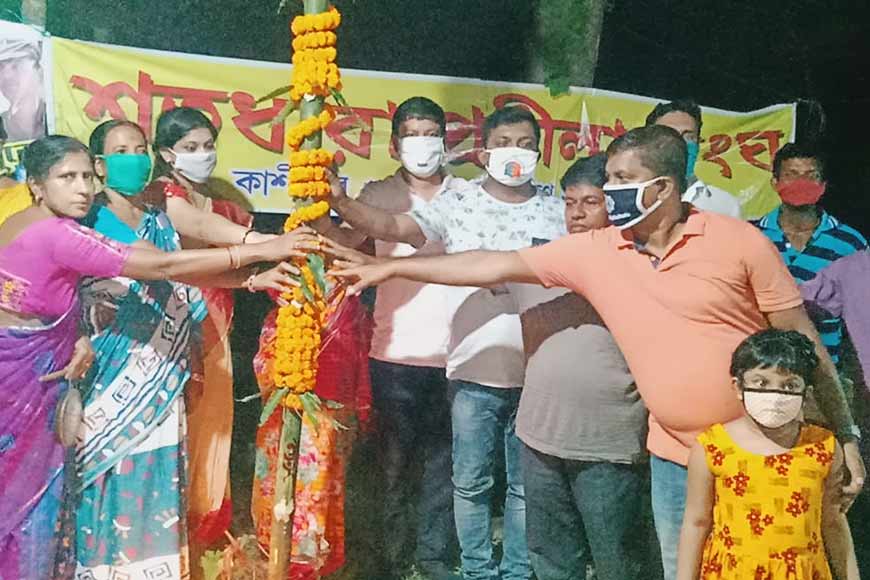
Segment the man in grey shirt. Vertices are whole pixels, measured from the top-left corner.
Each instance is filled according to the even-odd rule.
[[[593,563],[599,580],[639,580],[649,535],[641,530],[647,473],[645,443],[647,414],[626,363],[611,334],[586,299],[561,288],[547,289],[533,284],[506,284],[521,317],[526,364],[525,382],[517,414],[516,433],[522,443],[521,462],[526,492],[526,530],[532,566],[539,580],[585,579],[587,564]],[[569,232],[576,233],[609,225],[603,192],[605,159],[603,155],[577,161],[566,173],[561,183],[566,199],[566,221]]]

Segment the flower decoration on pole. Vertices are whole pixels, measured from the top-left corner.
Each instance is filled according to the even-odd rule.
[[[294,262],[301,272],[300,286],[281,295],[286,305],[279,308],[276,327],[274,378],[275,388],[263,410],[261,424],[266,422],[276,412],[282,412],[282,426],[279,446],[280,460],[276,477],[269,551],[268,580],[287,580],[290,565],[298,450],[303,418],[313,422],[321,403],[313,391],[316,383],[322,332],[329,312],[343,293],[330,293],[323,256],[314,252]],[[333,165],[333,154],[322,147],[322,131],[334,120],[334,112],[324,101],[331,95],[340,103],[341,76],[337,65],[336,32],[342,18],[337,9],[328,5],[328,0],[304,0],[304,14],[293,19],[290,27],[293,34],[292,78],[289,93],[292,103],[287,113],[296,108],[300,111],[299,121],[287,131],[287,144],[290,151],[289,194],[294,209],[284,224],[285,233],[328,215],[330,186],[326,170]]]

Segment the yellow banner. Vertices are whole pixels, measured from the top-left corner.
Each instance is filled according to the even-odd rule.
[[[215,176],[237,191],[256,211],[287,212],[289,205],[283,123],[272,126],[271,122],[287,101],[280,97],[257,104],[256,99],[289,82],[290,65],[144,50],[54,38],[53,43],[53,131],[73,135],[86,142],[91,131],[101,120],[126,117],[152,132],[161,111],[180,105],[201,108],[221,130],[218,167]],[[503,104],[523,104],[535,113],[542,125],[541,161],[535,179],[552,187],[576,157],[602,151],[617,136],[641,124],[658,99],[577,87],[569,95],[553,99],[543,86],[427,76],[345,70],[343,93],[354,112],[344,111],[328,129],[324,145],[336,152],[350,191],[355,194],[366,182],[393,173],[399,164],[389,151],[390,119],[397,104],[414,95],[428,96],[443,106],[448,116],[447,141],[453,173],[468,177],[482,173],[473,151],[482,146],[480,128],[486,115]],[[772,157],[780,146],[794,139],[794,105],[775,105],[759,111],[740,113],[704,108],[703,144],[696,170],[700,178],[739,197],[746,216],[760,216],[780,203],[769,184]]]

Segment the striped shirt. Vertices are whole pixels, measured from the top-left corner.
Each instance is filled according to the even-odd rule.
[[[822,212],[820,222],[803,251],[799,252],[789,243],[779,223],[780,208],[777,208],[759,220],[756,224],[761,230],[775,245],[792,275],[799,284],[813,279],[819,271],[840,258],[864,249],[868,247],[868,242],[857,230],[841,222],[826,212]],[[840,317],[818,321],[817,329],[834,362],[838,362],[842,335],[843,323]]]

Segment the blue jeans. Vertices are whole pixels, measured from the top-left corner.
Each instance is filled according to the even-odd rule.
[[[464,381],[450,381],[452,405],[454,510],[461,553],[462,573],[465,580],[491,579],[524,580],[532,578],[525,535],[525,503],[519,456],[519,441],[514,432],[516,413],[521,392],[517,389],[492,388]],[[502,562],[499,567],[493,556],[491,504],[495,479],[494,472],[495,457],[500,445],[504,446],[507,488],[504,509],[504,534]]]
[[[650,460],[651,466],[651,486],[653,517],[661,551],[662,564],[664,572],[664,580],[675,580],[677,571],[677,553],[686,500],[687,470],[684,466],[657,457],[653,455]]]
[[[521,452],[524,482],[527,493],[527,536],[531,562],[538,580],[585,580],[587,565],[594,562],[597,580],[649,580],[649,575],[644,571],[647,534],[643,532],[645,526],[644,499],[648,469],[646,464],[638,465],[568,460],[542,453],[524,445]]]

